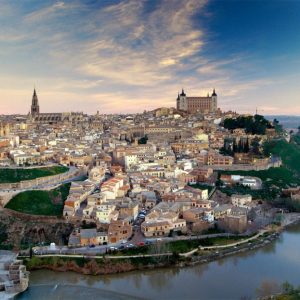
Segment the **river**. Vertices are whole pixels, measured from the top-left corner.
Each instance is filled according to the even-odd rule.
[[[283,232],[279,239],[264,247],[209,263],[185,268],[178,268],[160,269],[102,276],[90,276],[73,273],[62,273],[45,270],[33,271],[30,276],[30,286],[28,290],[16,298],[18,299],[38,299],[49,300],[60,299],[65,300],[70,299],[74,300],[107,299],[119,300],[136,299],[228,299],[255,299],[259,288],[264,290],[287,281],[297,286],[300,284],[300,225],[296,225]]]

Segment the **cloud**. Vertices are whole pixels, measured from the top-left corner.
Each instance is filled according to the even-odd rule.
[[[90,2],[77,0],[71,1],[44,1],[32,0],[30,5],[14,0],[8,2],[0,0],[0,20],[2,25],[0,29],[0,53],[3,58],[0,62],[0,92],[1,111],[12,111],[16,108],[27,113],[33,85],[36,84],[40,98],[42,111],[71,110],[75,107],[91,113],[97,109],[104,112],[123,111],[140,111],[161,106],[174,106],[176,94],[181,87],[185,88],[188,95],[205,95],[216,87],[221,108],[252,109],[256,106],[264,86],[270,88],[279,83],[275,79],[255,77],[248,79],[246,75],[250,69],[255,72],[256,66],[249,57],[242,54],[235,54],[231,57],[211,57],[206,48],[210,42],[206,28],[198,21],[203,16],[210,18],[211,14],[208,10],[207,0],[163,0],[159,1],[145,0],[127,0],[115,2],[101,1]],[[14,105],[10,107],[2,101],[8,97]],[[263,103],[269,110],[276,105]],[[279,99],[277,105],[281,108]]]
[[[179,1],[162,1],[157,8],[146,14],[144,12],[144,1],[128,1],[113,5],[99,11],[94,19],[97,24],[94,28],[94,35],[93,40],[87,42],[80,50],[78,54],[84,58],[84,63],[79,66],[79,71],[91,76],[106,78],[117,83],[132,85],[152,86],[160,82],[168,81],[176,74],[176,70],[184,59],[191,57],[200,51],[203,44],[201,39],[202,33],[199,29],[194,29],[191,18],[195,12],[204,6],[204,1],[189,0],[185,2]]]
[[[67,5],[63,2],[62,1],[58,1],[48,6],[46,6],[31,13],[27,14],[24,18],[24,22],[33,23],[41,21],[45,21],[45,19],[48,19],[59,16],[61,13],[63,14],[65,10],[70,8],[74,6],[72,5]]]

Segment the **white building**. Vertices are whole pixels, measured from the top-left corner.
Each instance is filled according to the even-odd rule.
[[[231,197],[231,201],[234,206],[239,206],[243,207],[247,204],[251,203],[252,199],[252,196],[248,194],[247,195],[243,195],[233,194]]]

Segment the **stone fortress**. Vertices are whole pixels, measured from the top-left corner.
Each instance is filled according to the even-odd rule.
[[[178,93],[178,96],[176,102],[176,108],[181,111],[183,111],[189,113],[215,113],[217,110],[217,95],[214,88],[212,95],[211,93],[211,97],[209,94],[205,97],[200,96],[194,97],[188,97],[184,91],[183,88],[181,94]]]

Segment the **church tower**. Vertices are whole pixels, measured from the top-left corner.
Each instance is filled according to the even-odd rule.
[[[34,91],[32,98],[31,111],[31,115],[34,116],[38,114],[39,114],[39,108],[38,99],[35,88]]]
[[[213,92],[211,97],[212,99],[212,112],[216,112],[218,108],[217,105],[217,95],[215,91],[215,89],[213,89]]]
[[[182,91],[180,95],[178,95],[177,100],[177,109],[184,111],[187,111],[188,110],[188,106],[187,99],[186,95],[183,89],[182,90]]]

